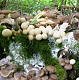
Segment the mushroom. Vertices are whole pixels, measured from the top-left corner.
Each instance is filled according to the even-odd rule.
[[[12,35],[12,31],[9,29],[5,29],[2,31],[2,35],[5,37],[10,37]]]
[[[25,72],[16,72],[18,73],[14,73],[14,79],[17,80],[27,80],[27,78],[25,74],[23,73]]]
[[[1,61],[0,59],[0,66],[3,66],[9,63],[9,60],[5,58],[4,57]]]
[[[55,73],[56,70],[54,66],[48,65],[50,66],[46,66],[46,70],[50,72],[48,73]]]
[[[79,13],[75,13],[74,16],[75,17],[79,19]]]
[[[5,78],[0,75],[0,80],[5,80]]]
[[[23,34],[26,34],[24,35],[28,34],[28,30],[26,29],[24,29],[23,32]]]
[[[36,77],[36,80],[43,80],[39,77]]]
[[[79,41],[79,30],[76,30],[73,32],[75,40]]]
[[[44,76],[43,75],[42,80],[48,80],[48,76]]]
[[[63,67],[67,70],[71,70],[72,69],[72,65],[71,64],[67,64]]]
[[[35,28],[34,25],[29,25],[30,30],[31,29],[34,29]]]
[[[0,24],[2,25],[6,25],[7,24],[11,26],[15,25],[15,23],[14,19],[8,18],[6,18],[2,20]]]
[[[69,64],[70,62],[70,60],[69,59],[65,59],[65,63]]]
[[[28,72],[29,75],[33,77],[36,76],[36,71],[34,70],[32,70]]]
[[[16,80],[13,78],[8,78],[5,80]]]
[[[18,17],[16,20],[16,21],[19,25],[24,22],[26,22],[26,21],[25,17]]]
[[[36,40],[42,40],[42,35],[41,34],[37,34],[36,36]]]
[[[28,39],[31,40],[35,39],[34,38],[33,35],[28,35]]]
[[[47,24],[45,23],[47,22],[43,21],[38,24],[45,26]]]
[[[65,66],[65,61],[62,57],[61,59],[60,57],[59,62],[61,66]]]
[[[61,42],[62,44],[62,39],[60,38],[56,40],[56,43],[60,44]]]
[[[14,72],[14,70],[2,69],[0,71],[0,75],[4,77],[8,77],[10,74]]]
[[[6,14],[6,15],[12,12],[11,10],[0,10],[0,14]]]
[[[75,79],[78,80],[79,80],[79,76],[78,78]]]
[[[35,33],[35,29],[31,29],[29,32],[30,35],[34,35]]]
[[[26,21],[25,17],[19,17],[21,23],[26,22]]]
[[[51,80],[58,80],[56,75],[55,74],[51,74],[50,76]]]
[[[6,64],[6,65],[1,67],[0,74],[1,76],[6,77],[7,77],[15,71],[16,65],[12,63],[10,63]]]
[[[52,25],[56,23],[51,20],[49,18],[46,22],[46,24]]]
[[[34,30],[35,35],[36,35],[41,33],[41,30],[39,28],[35,28],[35,32]]]
[[[44,69],[42,69],[39,71],[39,75],[40,77],[44,76],[45,72]]]
[[[71,65],[73,65],[77,62],[76,61],[75,59],[71,59],[70,62]]]
[[[53,37],[56,38],[60,38],[60,31],[55,30],[53,33]]]
[[[50,30],[48,33],[49,36],[52,36],[53,34],[53,30]]]
[[[45,27],[47,28],[45,29],[52,30],[52,28],[50,25]]]
[[[15,19],[19,17],[20,17],[20,13],[16,11],[13,13],[11,13],[11,18]]]
[[[25,23],[24,21],[21,25],[22,30],[23,29],[27,29],[29,26],[29,22],[27,20]]]
[[[49,31],[45,28],[41,28],[39,29],[43,32],[41,33],[47,34],[48,32]]]
[[[43,16],[45,17],[52,18],[56,18],[57,14],[56,14],[48,8],[46,8],[45,7]]]
[[[43,22],[44,21],[45,23],[46,19],[44,18],[40,18],[36,20],[39,22]]]
[[[47,34],[43,33],[42,36],[43,39],[47,39]]]
[[[63,31],[60,31],[61,38],[62,37],[63,37],[67,34]]]
[[[0,14],[0,20],[4,19],[5,17],[5,15],[4,14]]]

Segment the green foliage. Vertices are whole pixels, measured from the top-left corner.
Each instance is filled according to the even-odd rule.
[[[75,65],[76,75],[74,76],[79,77],[79,61],[77,61]]]
[[[31,13],[39,10],[43,10],[44,7],[47,6],[51,7],[52,5],[52,0],[13,0],[15,1],[12,0],[8,0],[7,3],[8,6],[6,6],[6,9],[14,10],[17,9],[15,10],[20,10],[22,12],[26,12]]]
[[[50,45],[48,44],[48,40],[44,40],[38,41],[34,40],[33,43],[34,41],[33,49],[34,47],[35,51],[39,52],[39,54],[40,54],[42,59],[46,65],[55,65],[57,62],[58,61],[54,58],[52,58],[51,49]]]
[[[24,59],[28,58],[26,57],[31,58],[33,55],[33,50],[30,49],[32,49],[31,45],[32,46],[30,41],[29,41],[25,35],[20,34],[20,35],[15,36],[15,37],[14,41],[20,43],[21,43],[22,48],[22,52],[21,50],[20,54],[23,58]]]
[[[31,13],[35,12],[39,10],[44,10],[42,9],[46,6],[50,6],[48,7],[52,8],[56,5],[60,8],[63,6],[61,5],[74,6],[78,6],[79,4],[78,2],[79,0],[7,0],[6,6],[5,9],[16,10],[23,12]],[[4,0],[0,0],[0,4],[2,1]]]
[[[30,58],[34,55],[32,54],[36,54],[39,53],[41,57],[42,60],[44,61],[45,65],[52,65],[56,67],[56,73],[58,77],[58,80],[64,80],[66,77],[66,72],[62,67],[62,65],[61,67],[57,59],[53,58],[51,52],[51,48],[49,44],[48,45],[48,40],[44,40],[38,41],[37,40],[29,41],[26,36],[22,35],[18,35],[20,36],[16,36],[15,40],[18,42],[20,42],[22,44],[23,52],[21,55],[24,57],[22,58],[26,58],[25,59],[30,57]]]
[[[43,60],[46,65],[55,65],[59,62],[54,58],[52,58],[51,49],[50,45],[48,44],[48,40],[44,40],[38,41],[37,40],[29,41],[27,37],[26,36],[21,34],[22,35],[17,35],[14,40],[15,40],[15,42],[21,43],[22,47],[22,52],[21,50],[20,54],[23,58],[24,59],[30,58],[34,56],[32,55],[38,53],[41,55],[41,59]]]
[[[55,65],[56,69],[56,73],[58,77],[58,80],[65,80],[67,75],[66,70],[65,72],[65,68],[64,70],[61,65],[57,64],[59,65]]]

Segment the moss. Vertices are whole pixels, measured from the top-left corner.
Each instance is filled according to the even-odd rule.
[[[20,35],[15,36],[15,37],[14,41],[20,43],[21,43],[22,49],[22,51],[20,53],[21,56],[25,59],[33,57],[33,52],[31,43],[27,38],[25,35],[20,34]]]
[[[55,65],[56,69],[56,73],[58,77],[58,80],[65,80],[67,75],[66,71],[62,68],[62,66],[58,64],[59,65]]]
[[[79,77],[79,61],[77,61],[74,67],[76,71],[76,75],[74,76]]]

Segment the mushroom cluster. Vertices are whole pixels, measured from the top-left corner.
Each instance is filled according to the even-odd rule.
[[[67,55],[67,50],[64,51],[64,50],[60,52],[59,61],[60,65],[62,66],[67,70],[72,70],[73,69],[73,65],[76,63],[75,59],[69,59]]]
[[[58,24],[55,28],[51,28],[53,27],[49,25],[45,26],[43,26],[43,25],[38,27],[38,29],[35,25],[31,24],[29,23],[31,22],[25,21],[27,22],[23,22],[21,25],[22,31],[24,35],[27,35],[28,33],[28,39],[31,40],[35,39],[38,40],[47,39],[50,35],[50,37],[54,37],[55,38],[57,43],[61,43],[63,39],[62,38],[67,34],[65,33],[67,26],[68,28],[68,23],[64,22],[63,24],[59,25]]]
[[[75,40],[79,41],[79,30],[76,30],[73,32]]]
[[[35,24],[37,28],[38,27],[48,25],[52,26],[53,29],[57,24],[63,23],[65,20],[65,16],[61,15],[63,14],[60,15],[60,13],[57,9],[51,10],[49,8],[45,8],[44,10],[39,12],[34,18],[32,21],[36,20],[38,22]]]
[[[2,76],[4,78],[12,77],[13,74],[16,70],[16,65],[11,62],[10,63],[11,57],[9,56],[1,60],[0,61],[0,76]],[[1,80],[3,80],[2,78]]]
[[[54,66],[48,65],[50,66],[45,66],[41,68],[33,66],[34,65],[29,64],[28,68],[27,66],[28,72],[22,71],[21,70],[17,71],[17,65],[15,64],[11,61],[11,57],[9,56],[1,60],[0,61],[0,79],[3,80],[58,80],[56,73],[56,68]]]
[[[67,27],[69,26],[67,22],[65,22],[65,19],[63,15],[60,15],[59,11],[57,9],[51,10],[49,8],[45,8],[44,10],[40,12],[33,18],[28,20],[25,16],[20,15],[18,12],[14,11],[13,12],[9,11],[1,11],[1,13],[7,14],[7,17],[1,20],[0,24],[3,25],[7,26],[5,27],[7,28],[2,31],[2,35],[5,37],[9,37],[13,35],[16,36],[18,34],[23,34],[29,37],[27,38],[30,40],[37,39],[35,40],[39,40],[46,39],[50,36],[55,38],[56,42],[56,43],[60,43],[64,40],[62,39],[65,35],[65,32]],[[8,26],[10,27],[7,27]]]
[[[36,71],[33,67],[33,69],[29,69],[31,70],[25,75],[25,74],[21,72],[19,73],[15,73],[14,76],[15,79],[18,80],[57,80],[57,75],[55,73],[55,67],[53,66],[47,66],[45,67],[40,70],[39,69],[37,73]],[[18,75],[19,75],[19,76],[18,77]],[[19,78],[20,78],[21,79],[19,79]]]
[[[42,80],[58,80],[56,73],[55,75],[56,70],[54,66],[49,66],[51,65],[47,66],[43,69],[41,69],[40,74],[40,75],[42,78]],[[48,75],[49,75],[49,76],[48,77]]]

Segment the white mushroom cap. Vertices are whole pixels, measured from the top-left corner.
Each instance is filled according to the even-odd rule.
[[[78,78],[75,79],[78,80],[79,80],[79,76]]]
[[[12,31],[9,29],[5,29],[2,31],[2,35],[5,37],[10,37],[12,35]]]
[[[34,25],[29,25],[30,30],[31,29],[34,29],[35,28]]]
[[[23,29],[27,29],[29,24],[29,22],[27,20],[25,23],[24,21],[21,25],[22,30]]]
[[[29,32],[30,35],[34,35],[35,33],[35,29],[31,29]]]
[[[46,28],[43,28],[41,29],[42,33],[46,33],[47,35],[48,31]]]
[[[46,26],[46,29],[50,31],[51,29],[52,31],[52,27],[50,26]]]
[[[59,44],[62,43],[62,39],[60,38],[61,39],[57,39],[56,42],[57,43]]]
[[[61,38],[62,37],[63,37],[67,34],[63,31],[60,31]]]
[[[23,31],[23,35],[24,33],[26,35],[28,32],[27,28],[26,30],[25,28]]]
[[[28,39],[31,40],[35,39],[34,38],[33,35],[28,35]]]
[[[30,30],[31,30],[28,26],[27,30],[28,34]]]
[[[35,31],[34,31],[36,35],[41,33],[41,30],[39,28],[35,28]]]
[[[47,34],[43,33],[42,36],[43,39],[47,39]]]
[[[42,35],[41,34],[37,34],[36,36],[36,40],[42,40]]]
[[[74,65],[76,62],[76,60],[75,59],[71,59],[70,62],[70,64]]]
[[[41,30],[46,28],[44,26],[40,26],[39,29]]]
[[[60,31],[55,30],[53,34],[53,37],[56,38],[60,38],[60,34],[61,36]]]
[[[48,33],[49,36],[52,36],[53,34],[53,30],[50,30]]]
[[[25,17],[19,17],[19,18],[21,22],[25,22],[26,21]]]

